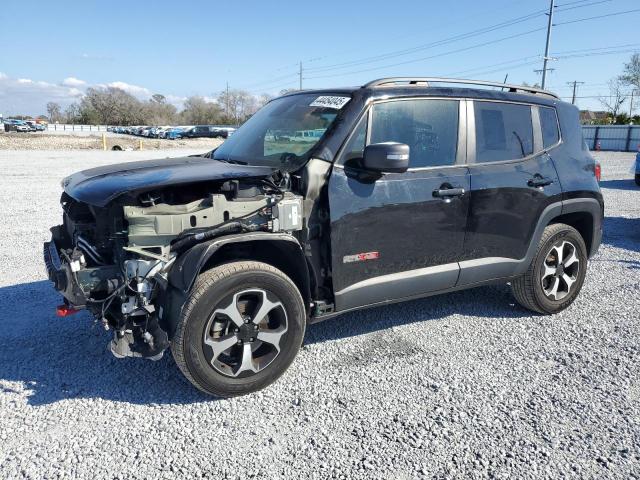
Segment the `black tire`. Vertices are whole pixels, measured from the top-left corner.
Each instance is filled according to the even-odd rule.
[[[512,289],[517,302],[525,308],[541,314],[553,314],[565,309],[573,302],[581,290],[585,277],[588,258],[586,246],[584,240],[577,230],[567,224],[551,224],[546,227],[541,238],[535,255],[527,271],[521,276],[512,282]],[[553,254],[552,247],[568,243],[569,252],[573,246],[578,266],[575,275],[569,274],[574,281],[573,285],[568,286],[566,295],[561,298],[552,298],[545,290],[543,276],[546,270],[545,265]],[[556,276],[548,275],[549,281],[554,282]],[[564,273],[564,265],[560,273]],[[560,284],[568,284],[560,280]]]
[[[635,182],[637,186],[640,186],[640,174],[635,174]]]
[[[247,394],[262,389],[280,377],[292,363],[302,343],[306,324],[306,313],[303,300],[295,284],[281,271],[267,264],[253,261],[241,261],[221,265],[205,272],[199,276],[183,308],[172,342],[172,354],[180,370],[192,384],[205,393],[220,397],[229,397]],[[286,331],[279,341],[279,350],[275,357],[262,369],[256,373],[244,371],[241,378],[226,375],[214,367],[214,361],[209,357],[213,351],[203,340],[211,328],[214,311],[221,309],[220,303],[232,296],[236,300],[234,294],[257,288],[272,299],[276,299],[285,313]],[[231,346],[230,349],[243,348],[243,346]],[[217,358],[227,357],[223,354]]]

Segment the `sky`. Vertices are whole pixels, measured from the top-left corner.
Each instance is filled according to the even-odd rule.
[[[214,99],[229,83],[229,88],[241,88],[257,95],[263,93],[276,94],[283,89],[298,88],[300,61],[302,65],[303,88],[361,85],[372,79],[390,76],[442,76],[502,81],[508,73],[508,82],[533,84],[542,80],[536,69],[542,69],[549,0],[392,0],[297,2],[234,1],[222,2],[188,0],[143,2],[112,0],[108,2],[59,0],[55,2],[4,2],[0,12],[0,29],[3,41],[0,53],[0,113],[6,117],[13,114],[43,115],[50,100],[65,106],[79,100],[88,86],[117,86],[142,99],[159,92],[179,107],[187,96],[198,95]],[[582,108],[602,109],[596,97],[609,93],[607,82],[622,72],[623,65],[635,51],[640,52],[640,0],[557,0],[551,42],[551,59],[547,88],[571,100],[571,88],[566,82],[579,81],[577,104]]]

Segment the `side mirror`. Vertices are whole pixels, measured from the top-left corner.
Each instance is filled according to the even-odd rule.
[[[394,142],[383,142],[385,143],[370,144],[364,149],[363,167],[368,170],[379,172],[400,173],[407,171],[409,164],[409,157],[410,149],[408,145]]]

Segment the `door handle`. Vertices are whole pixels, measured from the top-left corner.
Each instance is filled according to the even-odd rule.
[[[554,183],[553,180],[547,177],[542,177],[541,175],[537,174],[534,177],[529,180],[528,179],[527,185],[531,187],[540,188],[550,185]]]
[[[462,196],[466,193],[464,188],[440,188],[442,189],[437,189],[433,191],[433,196],[438,198],[457,197]]]

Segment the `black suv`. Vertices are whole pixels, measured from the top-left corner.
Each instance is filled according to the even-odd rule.
[[[226,130],[221,129],[217,127],[205,125],[199,125],[188,129],[182,132],[182,138],[200,138],[204,137],[213,138],[227,138],[228,134]]]
[[[397,78],[374,81],[360,88],[294,92],[269,102],[217,149],[201,156],[147,161],[100,167],[76,173],[63,181],[64,224],[55,227],[44,251],[49,275],[65,302],[57,308],[61,317],[86,308],[114,334],[109,346],[115,355],[159,358],[169,345],[182,372],[199,389],[218,396],[239,395],[261,389],[279,377],[292,362],[301,345],[307,325],[344,312],[499,282],[511,282],[517,302],[536,313],[553,314],[571,305],[583,285],[588,260],[598,249],[602,235],[603,201],[597,181],[595,163],[584,144],[577,109],[552,94],[535,88],[448,79]]]

